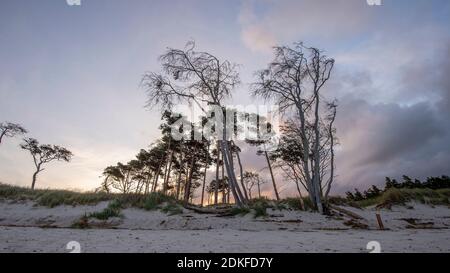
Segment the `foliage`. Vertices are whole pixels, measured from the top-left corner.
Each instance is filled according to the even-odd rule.
[[[241,215],[245,215],[251,212],[249,208],[245,207],[233,207],[230,212],[230,214],[234,216]]]
[[[101,220],[107,220],[110,218],[117,217],[121,217],[120,211],[121,211],[122,206],[120,201],[116,199],[110,202],[107,208],[100,212],[95,212],[88,215],[89,218],[95,218]]]
[[[21,126],[21,125],[9,122],[4,122],[6,123],[1,122],[3,123],[0,123],[0,144],[2,141],[3,137],[14,137],[20,135],[22,135],[28,133],[26,129]]]
[[[169,215],[170,216],[174,215],[181,214],[183,213],[183,209],[176,203],[172,202],[168,202],[162,209],[161,207],[161,211]]]
[[[69,205],[73,206],[80,205],[94,205],[100,202],[114,199],[115,195],[103,193],[95,193],[91,192],[83,193],[61,190],[36,190],[34,191],[28,188],[0,184],[0,198],[17,201],[26,200],[35,201],[38,205],[50,207],[55,207],[61,205]]]
[[[44,170],[42,166],[53,161],[62,161],[69,162],[73,156],[72,152],[63,147],[55,145],[40,145],[36,139],[30,138],[26,138],[20,146],[23,149],[29,151],[33,158],[33,160],[36,170],[33,176],[32,185],[31,187],[34,191],[36,179],[38,174]]]
[[[356,188],[354,192],[347,192],[346,195],[348,201],[353,201],[358,202],[375,199],[386,195],[386,193],[391,194],[394,202],[397,201],[395,195],[400,191],[395,191],[395,189],[429,189],[433,190],[446,189],[450,189],[450,177],[446,176],[438,177],[431,177],[427,178],[427,180],[423,182],[417,179],[412,180],[411,178],[405,175],[402,182],[398,182],[396,179],[392,179],[387,176],[384,190],[380,190],[377,186],[373,185],[370,189],[367,190],[362,193]],[[423,192],[430,192],[428,191],[420,191]],[[367,202],[371,204],[371,201]]]
[[[81,219],[76,220],[71,226],[72,228],[81,229],[86,229],[90,228],[89,222],[89,218],[86,214],[83,216],[79,218]]]
[[[174,199],[159,192],[154,192],[156,193],[150,193],[144,200],[143,204],[143,208],[146,210],[155,210],[159,208],[162,203],[174,201]]]

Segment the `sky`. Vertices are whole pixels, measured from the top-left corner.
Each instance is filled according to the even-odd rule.
[[[450,0],[383,0],[381,6],[369,6],[365,0],[185,0],[181,1],[135,0],[81,0],[81,6],[68,6],[65,0],[0,0],[0,120],[20,123],[29,130],[28,136],[36,138],[42,143],[58,144],[69,148],[75,155],[71,163],[51,163],[40,176],[36,187],[91,190],[99,186],[103,169],[120,161],[127,162],[142,148],[147,147],[159,137],[160,111],[145,108],[146,94],[139,84],[143,74],[148,71],[160,71],[157,57],[169,47],[182,48],[188,40],[195,40],[198,48],[238,64],[242,83],[234,92],[229,104],[259,103],[249,96],[249,84],[254,81],[254,72],[265,67],[273,58],[272,46],[290,45],[298,41],[320,48],[336,60],[336,66],[323,96],[338,99],[337,135],[340,143],[336,154],[337,173],[335,194],[356,187],[364,189],[373,184],[383,184],[386,176],[399,178],[404,174],[421,179],[450,173]],[[32,156],[19,148],[21,138],[7,138],[0,145],[0,182],[29,187],[33,170]],[[259,170],[265,167],[263,158],[258,158],[251,149],[244,147],[243,162],[247,169]],[[292,184],[278,177],[283,196],[292,194]],[[265,191],[270,192],[270,185],[265,185]]]

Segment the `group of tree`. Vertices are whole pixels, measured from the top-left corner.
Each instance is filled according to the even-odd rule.
[[[69,162],[73,155],[70,151],[63,147],[55,145],[44,144],[40,144],[36,139],[32,138],[24,138],[22,143],[19,147],[27,151],[31,154],[35,168],[32,178],[31,189],[35,189],[38,174],[45,170],[43,166],[53,161],[62,161]],[[0,123],[0,145],[4,137],[12,137],[21,136],[27,134],[28,132],[25,128],[18,124],[8,122]]]
[[[367,190],[363,192],[360,192],[359,189],[355,189],[354,192],[346,192],[346,196],[348,200],[353,201],[360,201],[373,198],[380,196],[385,192],[390,189],[431,189],[435,190],[442,189],[446,189],[450,188],[450,176],[433,177],[429,177],[424,181],[417,179],[413,179],[408,176],[404,175],[401,182],[399,182],[395,179],[390,178],[386,177],[385,185],[383,190],[379,189],[377,186],[373,185]]]
[[[203,136],[199,141],[192,136],[202,133],[198,131],[205,123],[206,117],[200,117],[198,126],[186,120],[178,125],[174,123],[179,119],[185,119],[185,117],[169,111],[165,111],[162,116],[163,122],[160,127],[162,136],[147,149],[143,149],[137,154],[135,159],[126,164],[120,163],[106,168],[103,173],[104,177],[100,190],[107,192],[119,192],[125,194],[146,194],[154,192],[158,192],[175,197],[186,204],[193,201],[194,197],[200,197],[200,205],[236,202],[232,194],[231,183],[226,171],[225,161],[222,155],[220,144],[214,144],[213,139],[208,139]],[[238,146],[230,142],[230,158],[233,170],[235,171],[235,161],[240,167],[240,185],[236,186],[240,200],[248,201],[247,189],[243,186],[244,180],[242,165],[239,154],[241,152]],[[173,129],[188,134],[186,138],[177,141],[171,133]],[[215,177],[208,182],[208,172],[214,164]],[[194,191],[200,187],[202,193],[198,196],[194,196]]]
[[[265,146],[271,139],[260,139],[247,141],[250,145],[258,145],[258,154],[264,155],[269,168],[275,197],[280,198],[274,173],[274,168],[280,168],[287,178],[295,182],[300,196],[305,189],[316,211],[322,212],[326,206],[326,202],[335,177],[334,147],[337,143],[334,125],[337,107],[336,103],[325,99],[322,89],[330,78],[334,64],[334,60],[325,56],[321,50],[297,43],[292,47],[275,47],[275,58],[266,69],[257,72],[257,78],[252,87],[251,93],[255,96],[279,104],[279,114],[288,119],[282,129],[282,135],[278,149],[269,151]],[[149,108],[158,107],[164,112],[170,111],[174,105],[184,102],[200,106],[206,118],[210,107],[214,106],[227,111],[224,101],[231,97],[233,91],[240,81],[237,65],[222,60],[207,52],[196,51],[194,42],[189,42],[184,49],[169,48],[159,59],[162,66],[162,73],[146,73],[142,81],[147,90]],[[201,145],[214,149],[212,161],[216,161],[216,177],[207,188],[208,193],[213,193],[214,204],[218,204],[218,193],[222,192],[223,200],[227,200],[231,194],[235,203],[240,206],[244,206],[250,201],[249,186],[253,185],[252,178],[246,177],[239,156],[237,159],[240,166],[240,180],[238,178],[234,164],[235,157],[239,155],[240,148],[233,142],[231,133],[225,122],[228,117],[224,116],[223,128],[217,128],[215,137],[201,141]],[[189,199],[190,180],[196,176],[196,163],[203,163],[206,170],[210,161],[201,162],[195,153],[191,158],[192,162],[184,168],[186,159],[179,164],[174,162],[174,175],[179,169],[179,175],[187,177],[185,185],[185,202]],[[171,164],[173,155],[172,149],[166,148],[166,155],[157,166],[166,166]],[[164,176],[165,185],[170,175],[165,167]],[[203,200],[205,186],[204,179],[202,196]],[[158,180],[157,175],[153,182],[154,186]],[[179,157],[186,153],[178,152]],[[153,172],[162,173],[158,169]]]

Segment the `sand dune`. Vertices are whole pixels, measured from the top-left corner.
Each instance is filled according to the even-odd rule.
[[[365,229],[357,229],[347,216],[339,215],[328,217],[308,212],[269,210],[269,217],[253,219],[252,215],[225,217],[208,214],[198,214],[185,209],[183,214],[170,216],[158,211],[146,211],[133,208],[122,210],[123,217],[110,219],[105,221],[93,220],[90,223],[93,228],[84,230],[70,228],[73,222],[85,214],[101,210],[108,206],[106,202],[93,206],[60,206],[52,209],[36,206],[31,202],[14,203],[3,201],[0,205],[0,252],[70,252],[65,248],[70,241],[80,242],[81,252],[368,252],[366,246],[372,240],[380,243],[382,252],[450,252],[450,208],[440,206],[434,207],[414,203],[409,207],[398,206],[382,211],[383,222],[388,230],[378,231],[374,209],[361,210],[354,208],[346,208],[364,217],[358,224]]]

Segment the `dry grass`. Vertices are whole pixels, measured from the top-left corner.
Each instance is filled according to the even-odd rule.
[[[425,204],[436,205],[450,205],[450,189],[441,189],[437,190],[427,189],[397,189],[393,188],[388,190],[378,197],[355,202],[354,202],[357,206],[361,207],[365,207],[377,205],[403,205],[408,202],[415,201]]]

